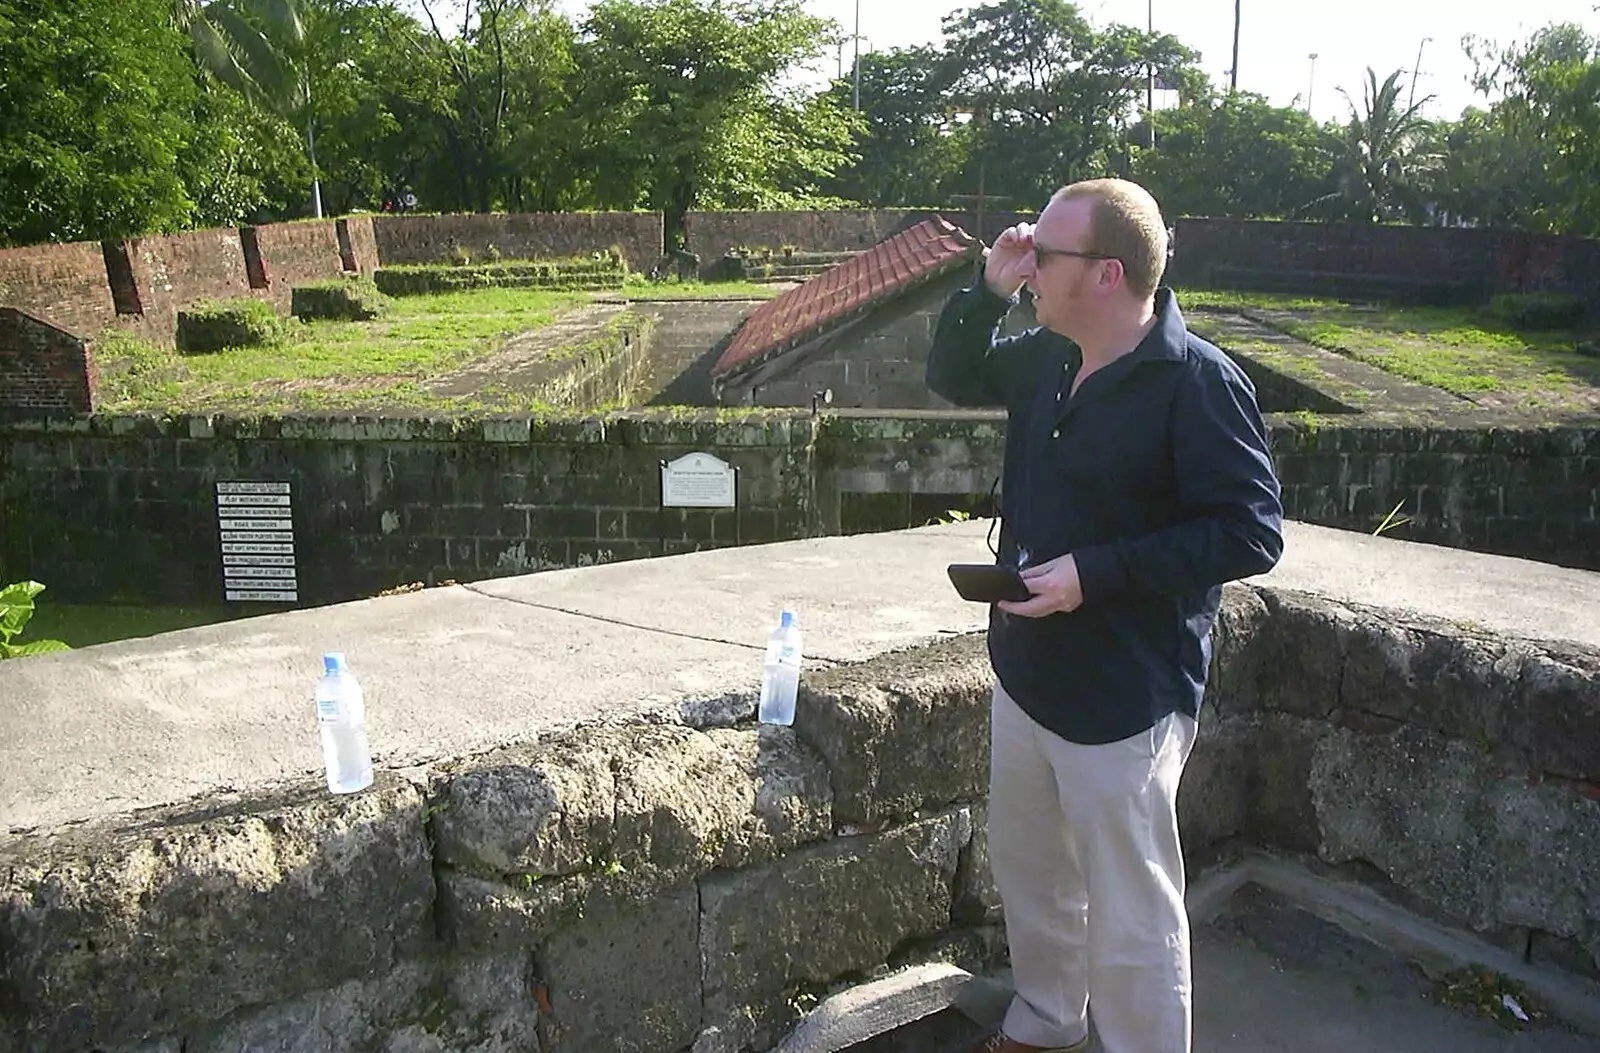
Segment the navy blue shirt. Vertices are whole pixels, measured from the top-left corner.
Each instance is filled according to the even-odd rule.
[[[1092,744],[1116,741],[1141,732],[1174,711],[1198,717],[1211,658],[1211,632],[1225,582],[1268,571],[1282,555],[1282,502],[1253,385],[1221,350],[1188,332],[1170,289],[1157,291],[1155,326],[1135,350],[1088,375],[1075,395],[1070,392],[1083,362],[1075,344],[1043,328],[996,340],[996,329],[1011,305],[980,282],[952,298],[941,316],[927,365],[928,385],[961,407],[1005,407],[1008,421],[1001,507],[1000,562],[1033,566],[1072,553],[1085,597],[1079,609],[1032,620],[992,608],[988,644],[996,676],[1009,695],[1037,722],[1071,742]]]

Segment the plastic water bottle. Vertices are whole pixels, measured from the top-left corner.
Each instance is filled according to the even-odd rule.
[[[324,654],[324,673],[317,684],[315,698],[328,787],[331,793],[342,794],[358,792],[370,786],[374,778],[365,724],[363,692],[356,678],[346,667],[343,653]]]
[[[802,655],[802,636],[791,611],[783,610],[779,627],[769,636],[757,719],[766,724],[789,725],[793,724]]]

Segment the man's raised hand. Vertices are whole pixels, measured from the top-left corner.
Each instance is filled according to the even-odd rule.
[[[1033,242],[1033,225],[1022,223],[1009,228],[1002,233],[988,252],[985,265],[985,282],[995,294],[1008,299],[1034,274]]]

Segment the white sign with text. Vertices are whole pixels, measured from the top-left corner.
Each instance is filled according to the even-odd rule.
[[[216,483],[216,497],[225,599],[231,602],[298,602],[298,596],[290,483],[286,482],[229,482]]]
[[[661,465],[661,507],[715,508],[735,508],[737,503],[736,490],[736,470],[728,463],[708,453],[693,452]]]

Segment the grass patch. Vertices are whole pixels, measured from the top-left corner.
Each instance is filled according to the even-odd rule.
[[[117,331],[105,332],[96,345],[100,407],[103,412],[154,410],[177,412],[218,411],[281,412],[307,408],[334,410],[393,408],[444,408],[455,403],[423,396],[419,383],[500,348],[507,337],[549,325],[561,310],[589,301],[586,293],[509,289],[492,289],[414,297],[397,301],[385,319],[364,322],[326,321],[289,324],[289,335],[270,348],[226,349],[204,357],[188,357]]]
[[[1360,305],[1282,295],[1199,291],[1180,293],[1181,306],[1246,311],[1305,342],[1373,365],[1396,375],[1494,407],[1516,410],[1600,411],[1600,360],[1583,357],[1574,347],[1585,335],[1577,330],[1521,332],[1496,319],[1490,311],[1461,307],[1412,307]]]
[[[630,275],[623,288],[623,295],[659,300],[734,299],[773,299],[787,291],[788,287],[782,284],[741,281],[715,281],[681,280],[651,281],[639,275]]]
[[[74,648],[143,637],[229,620],[235,616],[224,607],[194,606],[76,605],[40,600],[21,640],[58,638]]]

